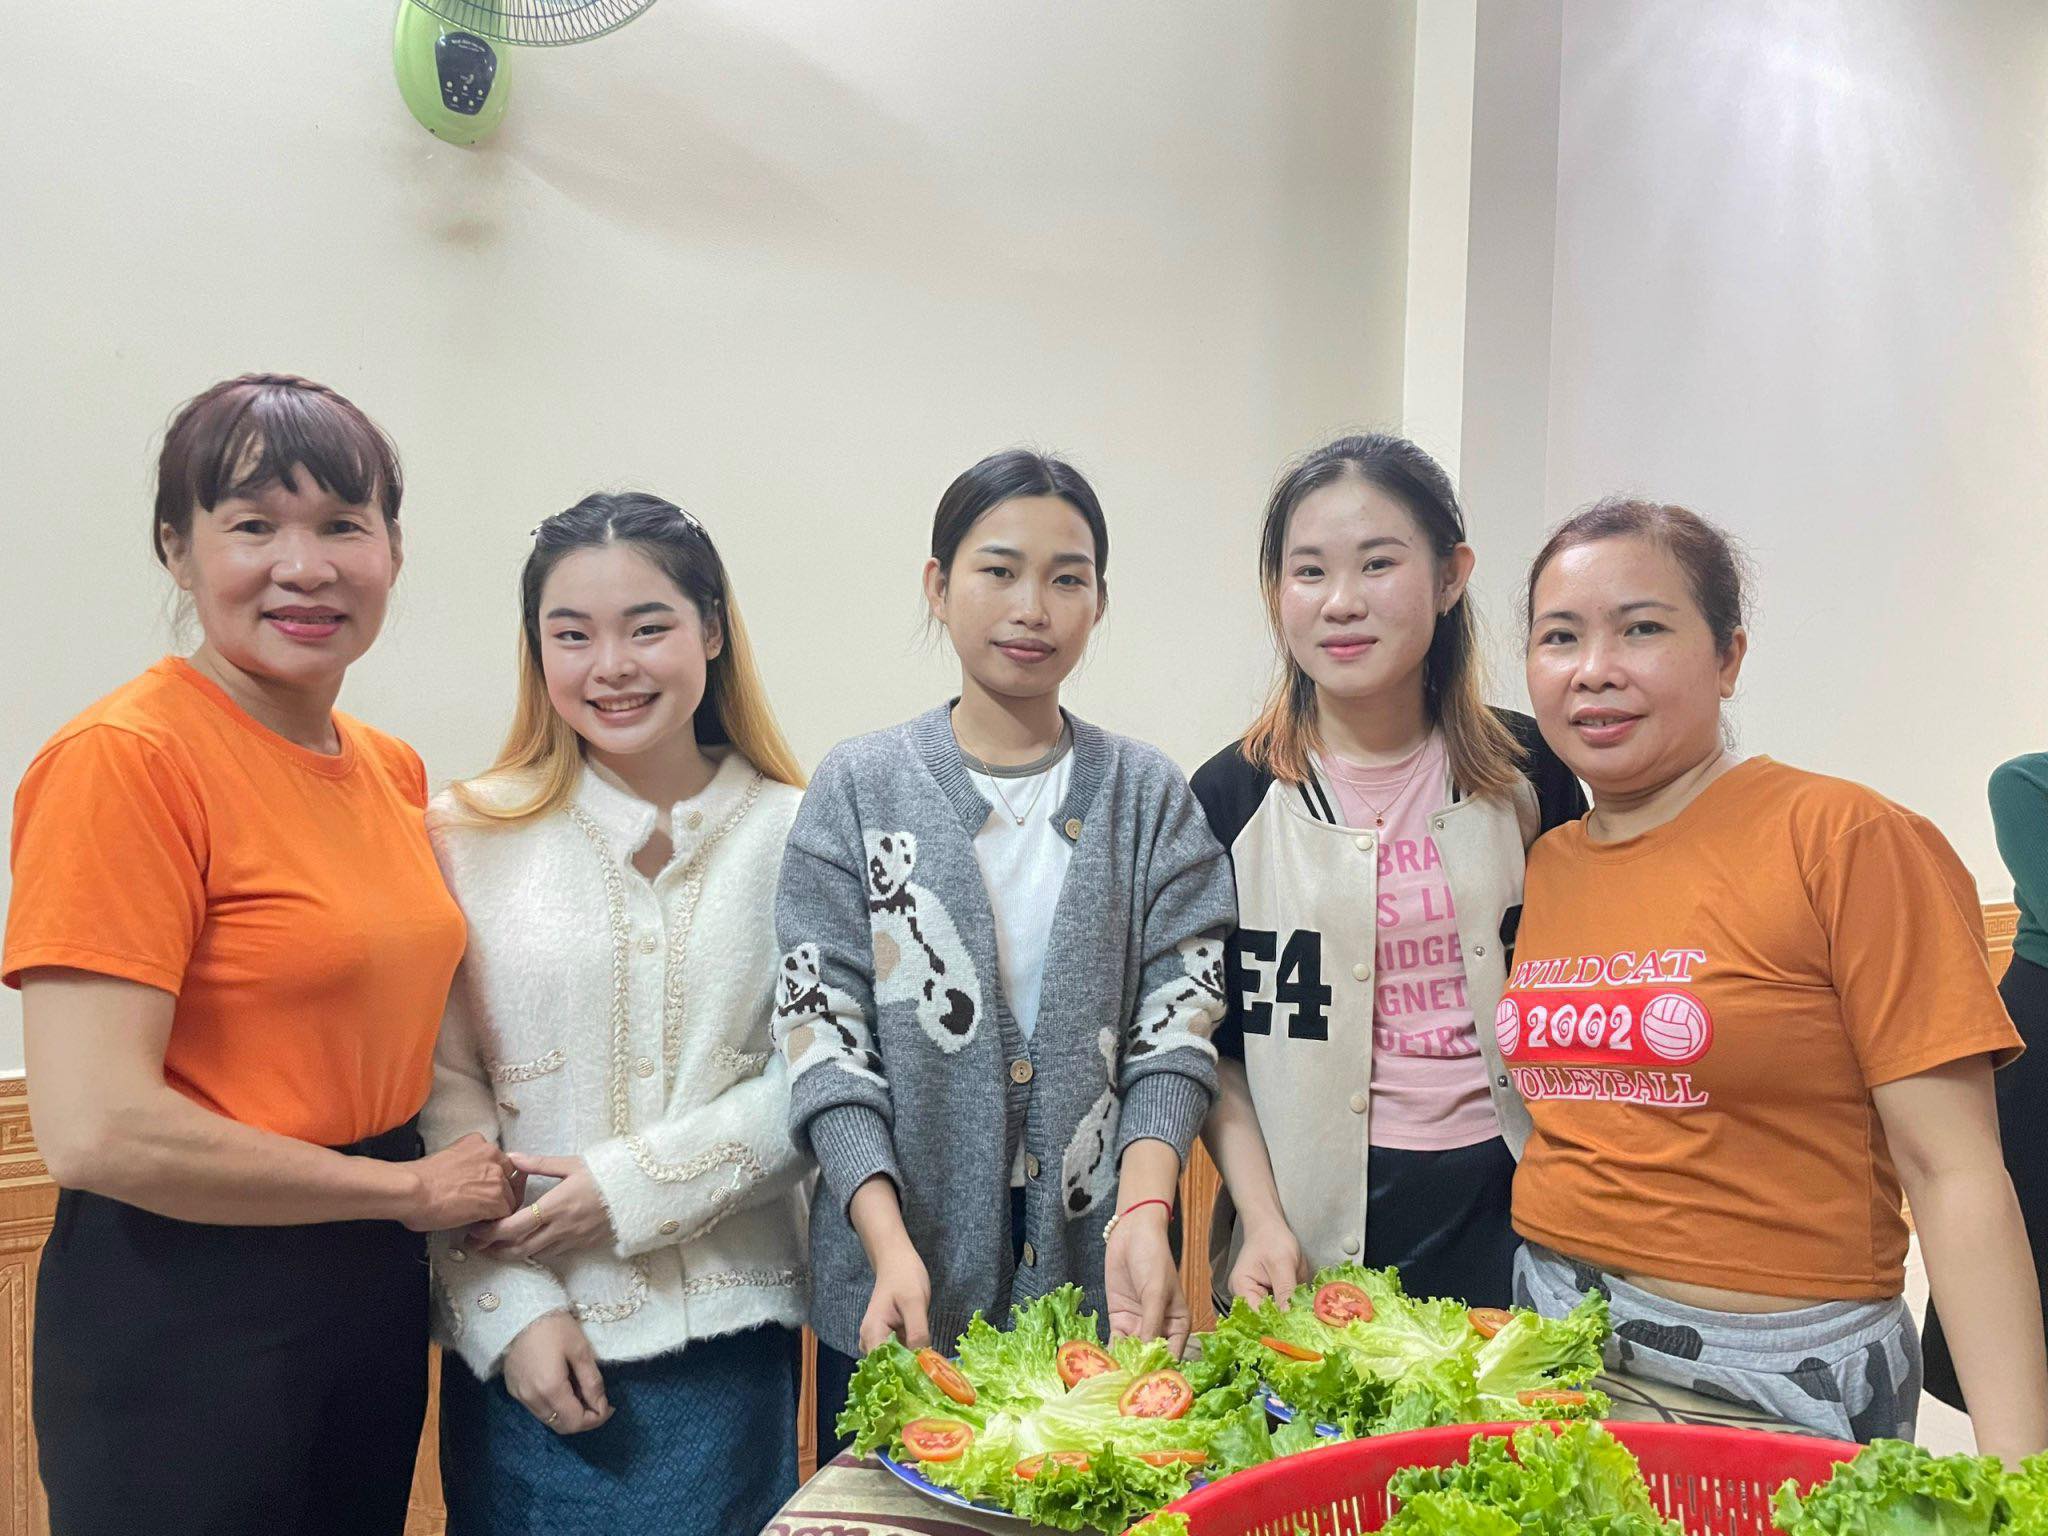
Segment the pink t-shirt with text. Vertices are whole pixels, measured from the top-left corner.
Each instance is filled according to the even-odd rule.
[[[1327,755],[1321,761],[1346,823],[1378,836],[1378,933],[1374,970],[1373,1053],[1369,1126],[1371,1145],[1408,1150],[1443,1150],[1470,1145],[1499,1135],[1473,1021],[1450,887],[1428,821],[1447,801],[1447,753],[1441,733],[1433,733],[1414,755],[1388,767],[1368,767]]]

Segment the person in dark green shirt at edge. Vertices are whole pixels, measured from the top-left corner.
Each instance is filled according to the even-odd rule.
[[[2048,1103],[2048,752],[2021,755],[1999,766],[1990,777],[1989,794],[1997,846],[2014,880],[2018,922],[2011,961],[1999,988],[2012,1019],[2029,1050],[1996,1078],[1998,1113],[2006,1162],[2026,1221],[2037,1271],[2048,1292],[2048,1140],[2038,1133],[2039,1117]],[[1944,1402],[1961,1409],[1963,1399],[1940,1321],[1930,1304],[1923,1336],[1926,1390]]]

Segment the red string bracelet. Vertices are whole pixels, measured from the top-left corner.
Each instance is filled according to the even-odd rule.
[[[1106,1242],[1117,1226],[1126,1216],[1147,1206],[1158,1205],[1167,1208],[1170,1217],[1173,1208],[1171,1201],[1157,1196],[1136,1202],[1113,1215],[1104,1227],[1103,1236]]]

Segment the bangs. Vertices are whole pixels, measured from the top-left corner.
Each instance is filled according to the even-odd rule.
[[[403,488],[395,451],[382,432],[355,407],[336,395],[259,383],[222,395],[194,422],[187,464],[189,503],[211,512],[222,500],[257,494],[279,484],[297,491],[295,471],[302,469],[322,490],[351,506],[378,505],[387,521],[396,521]]]

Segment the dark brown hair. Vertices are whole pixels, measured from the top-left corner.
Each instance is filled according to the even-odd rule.
[[[1106,600],[1109,541],[1106,520],[1097,495],[1085,477],[1064,459],[1030,449],[1018,448],[991,454],[957,476],[943,493],[933,519],[931,553],[948,578],[959,547],[976,522],[1000,504],[1021,497],[1049,497],[1064,500],[1081,516],[1092,534],[1099,598]]]
[[[389,526],[397,523],[403,487],[396,450],[387,435],[349,400],[326,386],[290,374],[252,373],[218,383],[182,406],[170,422],[160,455],[151,535],[158,563],[166,563],[165,528],[181,539],[188,537],[195,507],[211,512],[222,500],[259,492],[279,483],[296,490],[295,471],[302,469],[323,490],[354,507],[378,503]]]
[[[1322,745],[1317,725],[1315,684],[1287,649],[1281,626],[1280,601],[1288,527],[1295,509],[1310,493],[1349,477],[1378,489],[1408,510],[1439,562],[1466,541],[1464,517],[1451,478],[1427,452],[1406,438],[1377,433],[1341,438],[1296,459],[1283,471],[1267,502],[1260,541],[1259,574],[1270,625],[1279,650],[1279,672],[1267,702],[1241,741],[1246,760],[1291,783],[1312,777],[1311,757]],[[1425,708],[1429,721],[1443,730],[1453,780],[1466,795],[1507,794],[1519,775],[1524,751],[1485,701],[1481,650],[1471,598],[1467,592],[1437,621],[1423,668]]]
[[[1719,655],[1726,657],[1737,632],[1749,623],[1748,561],[1734,539],[1724,530],[1686,507],[1624,497],[1612,497],[1593,504],[1570,517],[1553,531],[1531,564],[1524,600],[1525,630],[1533,625],[1536,582],[1551,560],[1569,549],[1607,539],[1630,537],[1650,540],[1669,552],[1682,571],[1693,599],[1709,628]]]

